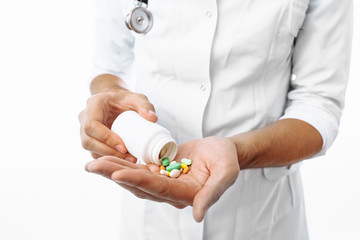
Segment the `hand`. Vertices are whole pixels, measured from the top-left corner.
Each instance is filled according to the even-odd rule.
[[[153,106],[144,95],[135,93],[134,93],[124,89],[112,92],[100,93],[94,95],[88,99],[86,108],[79,114],[79,119],[81,126],[80,132],[82,144],[84,148],[90,151],[93,158],[98,158],[105,155],[110,155],[119,157],[136,163],[136,158],[129,154],[120,136],[111,131],[111,126],[118,115],[123,112],[129,110],[133,110],[137,112],[146,119],[153,122],[157,122],[157,117]]]
[[[190,170],[187,174],[182,174],[176,179],[170,178],[159,174],[160,170],[159,166],[152,164],[145,165],[132,163],[115,157],[105,157],[92,161],[85,166],[86,170],[106,177],[116,182],[120,185],[134,194],[138,197],[161,202],[166,202],[178,208],[183,208],[189,205],[193,206],[193,216],[195,220],[199,222],[203,219],[206,212],[235,181],[240,170],[238,162],[236,148],[233,142],[227,138],[213,137],[209,137],[203,139],[190,141],[180,145],[175,160],[179,161],[183,158],[188,158],[193,160]]]

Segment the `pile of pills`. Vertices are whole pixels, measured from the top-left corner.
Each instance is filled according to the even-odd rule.
[[[162,160],[162,164],[160,168],[160,174],[163,175],[168,176],[172,178],[176,178],[180,176],[181,173],[185,173],[184,174],[188,173],[190,169],[190,165],[192,164],[192,160],[184,158],[179,162],[174,161],[170,162],[168,158],[163,158]]]

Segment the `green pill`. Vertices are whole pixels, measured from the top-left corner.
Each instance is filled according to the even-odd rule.
[[[170,171],[169,172],[175,169],[179,170],[181,167],[181,163],[176,163],[174,164],[173,164],[169,166],[166,167],[166,171]]]
[[[188,166],[192,164],[192,160],[191,159],[183,158],[181,161],[181,163],[188,165]]]
[[[162,159],[162,165],[166,167],[167,166],[169,166],[170,162],[168,158],[166,157]]]

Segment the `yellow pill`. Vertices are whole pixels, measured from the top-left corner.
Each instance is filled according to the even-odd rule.
[[[185,169],[185,168],[189,166],[185,165],[187,164],[181,163],[181,168]]]

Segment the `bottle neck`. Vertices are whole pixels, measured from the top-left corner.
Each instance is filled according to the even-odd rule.
[[[175,141],[171,136],[170,134],[164,134],[166,133],[162,134],[156,134],[151,140],[149,144],[148,155],[149,162],[157,165],[161,165],[162,163],[162,158],[167,157],[171,161],[175,158],[177,151],[177,145]]]

